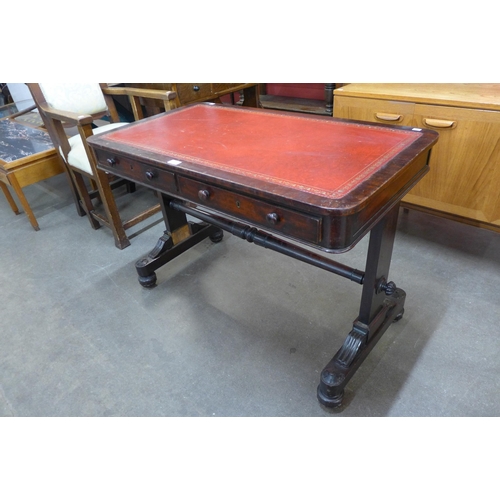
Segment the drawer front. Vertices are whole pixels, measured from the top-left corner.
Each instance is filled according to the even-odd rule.
[[[173,173],[136,161],[121,157],[116,157],[114,155],[98,151],[97,154],[99,164],[111,173],[141,184],[156,190],[172,193],[177,192],[176,179]]]
[[[335,96],[334,103],[334,117],[341,118],[366,121],[393,125],[410,126],[413,124],[413,117],[415,104],[401,101],[391,101],[363,98]]]
[[[208,83],[203,83],[199,84],[195,83],[176,83],[177,92],[180,102],[184,105],[189,103],[207,99],[213,98],[212,91],[212,84]]]
[[[279,207],[270,203],[262,202],[249,197],[228,191],[197,181],[179,176],[178,185],[181,196],[196,203],[235,217],[276,231],[284,235],[296,238],[316,244],[321,241],[321,218]]]

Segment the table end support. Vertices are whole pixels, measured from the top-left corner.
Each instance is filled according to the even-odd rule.
[[[137,261],[135,265],[138,276],[138,280],[141,285],[146,288],[151,288],[155,286],[157,279],[155,271],[173,259],[198,243],[208,237],[215,243],[222,241],[223,237],[223,232],[220,228],[210,225],[205,224],[189,223],[189,235],[182,240],[176,243],[170,232],[166,231],[159,239],[156,245],[147,256]]]
[[[344,394],[344,388],[390,325],[403,317],[406,294],[403,290],[397,288],[391,295],[385,299],[379,312],[368,326],[357,319],[342,346],[332,359],[322,371],[317,391],[318,400],[324,406],[330,408],[337,408],[341,406]]]

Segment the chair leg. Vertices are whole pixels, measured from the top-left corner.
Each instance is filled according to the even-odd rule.
[[[94,218],[92,214],[94,207],[90,197],[83,177],[80,173],[70,170],[70,176],[76,188],[79,198],[79,204],[82,210],[84,211],[88,218],[91,226],[94,230],[100,228],[101,224]]]
[[[96,180],[106,215],[115,240],[115,246],[120,249],[124,249],[131,244],[125,232],[122,221],[119,214],[109,181],[107,174],[101,170],[97,170],[97,178]]]
[[[91,191],[92,191],[91,198],[94,199],[94,198],[100,203],[102,202],[101,197],[101,195],[99,191],[99,188],[95,180],[93,179],[89,179],[90,183]]]
[[[81,205],[79,193],[71,174],[67,166],[65,161],[58,155],[59,161],[62,166],[69,185],[70,189],[76,208],[78,214],[81,218],[86,215],[86,213]]]

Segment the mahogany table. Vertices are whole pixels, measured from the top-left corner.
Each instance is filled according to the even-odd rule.
[[[430,130],[382,125],[276,111],[206,104],[196,104],[158,115],[89,139],[102,169],[157,190],[161,195],[166,230],[150,254],[135,263],[140,282],[145,288],[156,284],[155,270],[205,238],[220,242],[224,230],[256,244],[311,264],[363,285],[359,313],[343,345],[322,372],[317,395],[323,406],[334,407],[341,405],[345,386],[391,323],[401,318],[404,311],[405,292],[388,279],[400,200],[427,172],[431,149],[439,134]],[[349,250],[370,232],[365,271],[360,271],[336,262],[328,255]],[[188,222],[186,214],[196,217],[201,223]]]

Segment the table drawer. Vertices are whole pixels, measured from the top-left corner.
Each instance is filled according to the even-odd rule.
[[[216,187],[208,184],[179,176],[178,181],[179,192],[181,196],[196,203],[257,225],[272,229],[288,236],[293,237],[316,244],[321,241],[321,218],[284,208]]]
[[[173,173],[133,160],[122,157],[117,157],[113,155],[98,151],[97,156],[100,165],[104,166],[106,171],[157,190],[172,193],[177,192],[176,179]]]
[[[209,83],[195,84],[197,83],[178,83],[176,87],[179,99],[182,104],[185,104],[203,99],[209,99],[213,97],[212,92],[212,85]]]

